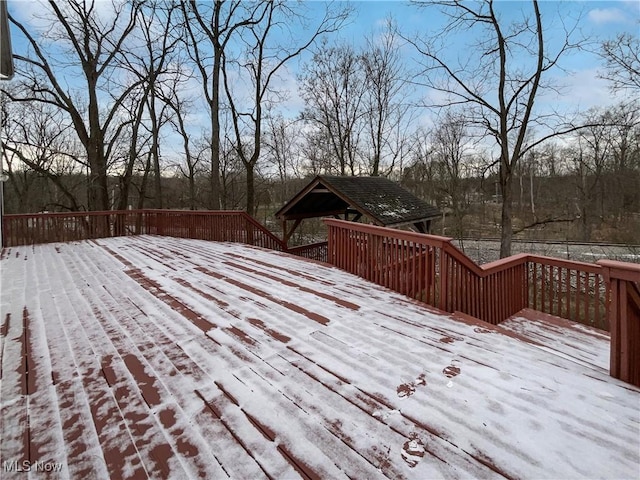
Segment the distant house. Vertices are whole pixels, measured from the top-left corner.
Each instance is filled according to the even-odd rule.
[[[334,176],[318,175],[276,213],[276,217],[282,221],[285,243],[289,240],[301,221],[308,218],[327,217],[341,218],[358,222],[363,216],[376,225],[388,227],[397,227],[408,226],[421,233],[429,233],[432,220],[440,216],[440,211],[435,207],[418,198],[395,182],[383,177],[353,176]],[[287,222],[295,222],[289,228]]]

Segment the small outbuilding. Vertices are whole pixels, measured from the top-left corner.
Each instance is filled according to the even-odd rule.
[[[335,176],[319,175],[291,199],[275,215],[282,223],[285,244],[287,243],[303,219],[321,217],[334,217],[357,222],[365,216],[372,224],[389,227],[397,227],[408,226],[421,233],[429,233],[432,220],[442,215],[438,209],[415,196],[395,182],[384,177],[356,176]],[[290,227],[287,222],[294,222]]]

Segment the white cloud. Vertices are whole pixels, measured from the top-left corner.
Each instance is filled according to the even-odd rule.
[[[617,8],[609,8],[601,9],[597,8],[589,11],[588,16],[589,20],[599,25],[603,24],[614,23],[626,23],[627,17],[625,13],[621,10]]]
[[[607,82],[598,76],[599,72],[599,68],[585,68],[574,72],[570,75],[558,80],[563,86],[561,95],[554,96],[550,93],[544,98],[548,102],[546,108],[552,106],[559,111],[565,111],[568,113],[572,111],[579,111],[583,112],[591,108],[603,107],[614,104],[618,99],[610,90]]]

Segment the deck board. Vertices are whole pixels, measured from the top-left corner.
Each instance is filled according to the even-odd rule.
[[[451,478],[634,477],[640,468],[640,391],[564,351],[552,328],[544,333],[553,346],[531,342],[449,316],[333,268],[275,252],[239,245],[147,236],[6,249],[2,259],[1,357],[2,461],[26,459],[64,463],[60,478],[139,478],[148,476],[166,478]],[[586,333],[574,328],[570,344],[584,340]],[[588,355],[588,340],[579,348]],[[516,323],[526,327],[526,317]]]
[[[529,309],[524,309],[498,325],[502,329],[520,335],[543,348],[548,349],[561,356],[602,371],[609,371],[610,337],[608,332],[577,323],[551,315]]]

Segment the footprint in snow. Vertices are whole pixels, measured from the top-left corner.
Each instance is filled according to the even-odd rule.
[[[373,412],[372,416],[376,418],[380,418],[382,421],[386,420],[393,415],[397,415],[400,414],[400,411],[395,409],[390,409],[392,410],[378,410],[374,412]]]
[[[477,333],[489,334],[494,333],[494,331],[485,328],[478,327],[474,328],[474,332]]]
[[[448,378],[452,378],[460,374],[461,373],[461,369],[456,364],[460,362],[457,360],[452,360],[451,365],[448,366],[443,369],[443,374]]]
[[[449,344],[453,343],[456,341],[462,341],[465,339],[464,338],[456,336],[445,336],[441,338],[440,337],[439,342]]]
[[[410,396],[414,394],[417,386],[425,386],[426,384],[425,374],[423,373],[418,376],[415,381],[407,383],[400,384],[397,388],[397,393],[398,397],[406,397]]]
[[[403,459],[407,464],[411,468],[415,467],[425,455],[425,448],[424,444],[420,438],[419,439],[416,433],[411,433],[408,440],[404,444],[401,451],[401,455]]]

